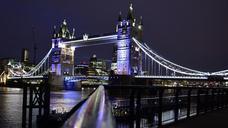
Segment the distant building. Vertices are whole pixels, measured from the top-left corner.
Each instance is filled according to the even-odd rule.
[[[21,62],[25,64],[28,64],[29,62],[29,50],[25,48],[22,50]]]
[[[90,58],[90,59],[88,71],[88,75],[108,75],[106,66],[106,62],[104,60],[98,59],[97,58],[95,54]]]
[[[90,62],[89,67],[93,68],[98,69],[106,70],[106,62],[104,60],[98,59],[97,58],[95,54],[90,58]]]
[[[112,62],[111,65],[111,71],[115,74],[117,74],[117,63],[116,62]]]
[[[75,66],[74,70],[74,74],[77,75],[88,75],[88,65],[84,64],[80,64],[80,65]]]
[[[76,66],[75,66],[74,70],[74,74],[76,75],[97,76],[108,75],[106,64],[106,62],[105,61],[101,59],[97,59],[96,55],[95,54],[90,58],[88,66],[87,64],[80,64]]]
[[[17,61],[15,59],[11,58],[1,58],[0,61],[0,73],[5,70],[7,69],[9,63]]]

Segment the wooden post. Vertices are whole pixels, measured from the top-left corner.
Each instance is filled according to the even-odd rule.
[[[46,82],[45,80],[45,83],[43,87],[44,88],[42,92],[45,94],[43,94],[44,96],[44,116],[47,117],[49,116],[50,110],[50,85],[47,80]]]
[[[26,121],[27,109],[26,111],[27,103],[27,86],[26,85],[22,85],[23,87],[23,99],[22,112],[22,128],[25,128],[26,126]]]
[[[213,112],[214,108],[214,89],[212,89],[212,93],[211,102],[211,109]]]
[[[141,94],[140,90],[137,94],[137,98],[136,103],[137,104],[136,109],[136,128],[140,128],[140,123],[141,119],[140,121],[141,117],[141,111],[140,113],[141,107]]]
[[[29,107],[28,105],[29,109],[29,128],[32,128],[32,120],[33,106],[33,88],[30,84],[29,86]]]
[[[201,108],[200,103],[200,96],[201,90],[199,88],[197,91],[197,115],[201,114],[200,113],[200,106]]]
[[[23,83],[22,81],[21,83],[23,87],[23,95],[22,120],[22,127],[25,128],[26,128],[27,114],[27,107],[29,110],[28,116],[29,114],[28,121],[28,127],[31,128],[32,126],[32,117],[33,109],[38,108],[39,110],[39,115],[42,116],[42,110],[43,108],[44,112],[43,116],[46,117],[49,115],[50,109],[50,87],[46,81],[40,84],[27,84],[27,82]],[[29,92],[29,103],[27,104],[28,99],[27,92]],[[32,80],[30,79],[26,79],[28,82]]]
[[[178,121],[178,117],[179,113],[178,114],[179,104],[179,93],[180,89],[178,88],[176,88],[175,91],[175,99],[174,112],[174,121],[177,122]]]
[[[37,94],[39,95],[39,102],[38,100],[39,104],[39,116],[43,115],[42,114],[42,93]],[[39,88],[39,92],[42,92],[43,90],[43,88]]]
[[[217,99],[216,97],[217,103],[217,109],[219,109],[220,105],[220,89],[217,89],[217,96],[216,94]]]
[[[191,89],[188,90],[187,104],[187,118],[191,117],[190,116],[191,104]]]
[[[134,128],[134,115],[135,117],[134,110],[135,107],[134,102],[134,91],[133,89],[130,95],[130,116],[129,120],[130,118],[129,124],[130,122],[130,128]]]
[[[206,114],[208,107],[208,97],[209,99],[208,94],[208,89],[206,89],[205,99],[204,108],[205,106],[204,111]]]
[[[224,89],[222,89],[221,93],[222,91],[221,96],[221,108],[224,108],[224,99],[225,99],[224,95],[225,97],[224,93]]]
[[[163,88],[158,88],[159,93],[159,97],[158,101],[159,99],[158,113],[158,127],[161,127],[162,125],[162,112],[163,108],[162,110],[163,105],[162,100],[163,102],[163,92],[164,92]]]
[[[226,95],[224,96],[226,97],[225,100],[225,107],[227,107],[228,103],[228,92],[225,88]]]

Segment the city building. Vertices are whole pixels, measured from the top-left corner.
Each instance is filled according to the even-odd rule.
[[[74,75],[78,75],[76,76],[81,75],[88,75],[88,65],[84,64],[79,64],[81,65],[76,65],[74,69]]]
[[[29,62],[29,50],[25,48],[23,48],[22,51],[21,62],[25,64],[28,64]]]
[[[88,75],[108,75],[106,66],[106,62],[105,61],[101,59],[97,59],[96,55],[94,54],[90,59],[88,71]]]
[[[1,72],[6,71],[7,68],[9,63],[17,61],[13,58],[1,58],[0,61],[0,73],[3,73]]]

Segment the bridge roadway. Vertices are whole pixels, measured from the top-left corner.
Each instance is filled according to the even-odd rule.
[[[227,109],[223,109],[216,111],[215,111],[208,113],[205,114],[197,117],[195,117],[191,119],[179,121],[179,122],[165,126],[163,127],[166,128],[227,128],[228,126],[228,120],[227,122],[228,116],[228,109],[226,108]]]
[[[207,80],[210,79],[206,76],[151,76],[147,75],[149,76],[145,75],[146,76],[140,75],[136,75],[138,76],[134,76],[134,78],[143,79],[161,79],[176,80]],[[81,75],[79,76],[66,76],[65,79],[66,81],[71,80],[84,79],[91,78],[95,78],[99,79],[108,80],[109,78],[109,76],[89,76]],[[19,77],[21,76],[18,76],[14,77],[8,77],[8,79],[14,79],[29,78],[43,78],[43,76],[27,76]],[[228,80],[228,77],[224,77],[224,80]]]
[[[141,75],[137,75],[136,77],[135,75],[135,78],[139,78],[150,79],[163,79],[178,80],[178,79],[181,80],[206,80],[209,78],[206,76],[151,76],[147,75],[149,76],[145,75],[146,76]]]

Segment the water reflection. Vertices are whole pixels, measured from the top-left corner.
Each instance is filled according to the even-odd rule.
[[[56,92],[58,91],[51,92],[50,107],[51,111],[53,110],[58,113],[61,113],[68,112],[78,103],[83,99],[87,98],[87,96],[94,90],[92,89],[85,89],[82,91],[72,91],[66,90],[60,91]]]
[[[16,127],[21,126],[22,111],[22,91],[21,89],[9,88],[0,88],[0,102],[1,100],[0,109],[0,127],[4,128],[7,127],[18,126]]]
[[[51,92],[50,107],[51,110],[56,110],[57,113],[61,113],[70,111],[72,107],[78,103],[81,99],[81,92],[77,91],[63,91],[61,92]]]
[[[23,95],[23,91],[22,89],[14,88],[0,87],[0,102],[1,100],[0,109],[0,127],[6,128],[4,127],[17,127],[17,128],[21,126],[22,118],[22,107]],[[68,91],[70,90],[64,91],[55,91],[51,92],[50,103],[50,109],[52,110],[56,110],[56,112],[67,112],[71,110],[71,108],[75,106],[80,101],[88,96],[92,90],[90,89],[86,89],[82,91]],[[36,119],[35,118],[38,113],[37,111],[34,111],[33,116],[35,117],[32,119]]]

